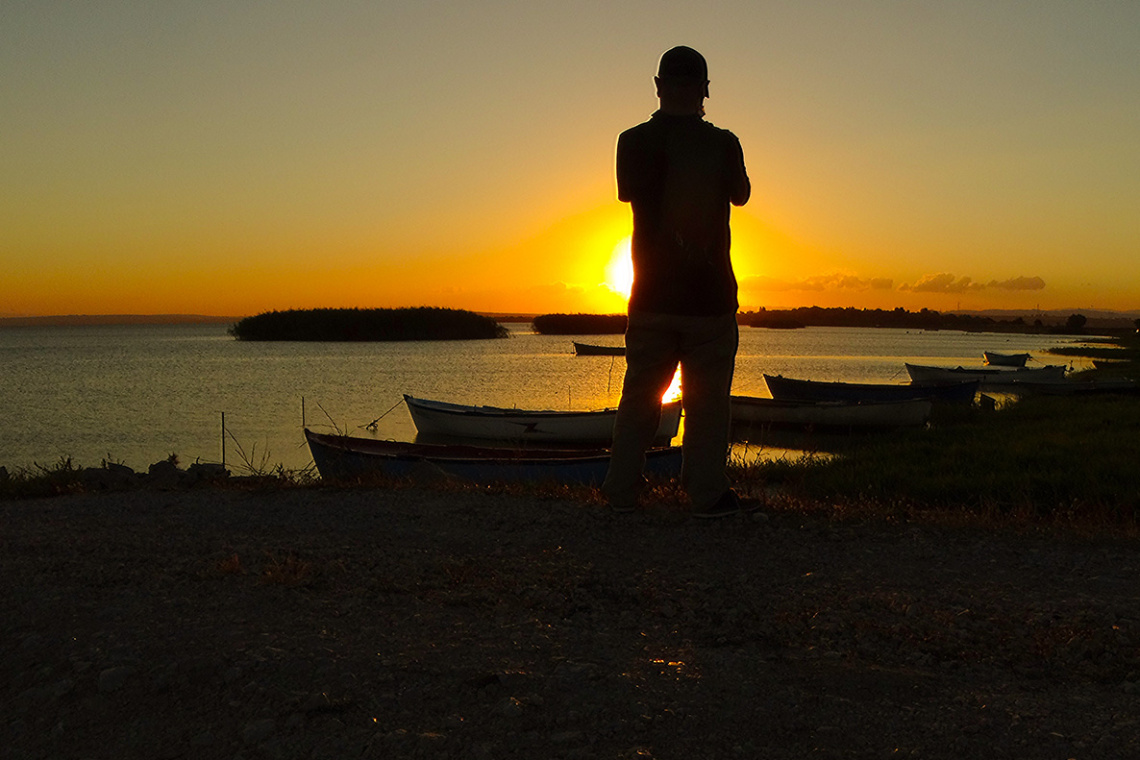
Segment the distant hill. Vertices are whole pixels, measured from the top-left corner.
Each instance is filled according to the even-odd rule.
[[[12,317],[0,317],[0,327],[33,326],[75,326],[98,325],[154,325],[177,324],[234,324],[243,317],[182,314],[127,315],[71,315]]]
[[[461,310],[432,307],[393,309],[364,309],[350,308],[303,309],[267,312],[242,319],[230,328],[229,333],[239,340],[262,341],[410,341],[490,339],[508,337],[508,331],[492,318]]]

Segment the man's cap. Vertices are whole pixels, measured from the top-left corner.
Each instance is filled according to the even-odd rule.
[[[657,76],[662,79],[698,79],[705,82],[708,78],[707,64],[704,58],[698,51],[686,46],[677,46],[665,52],[660,58]]]

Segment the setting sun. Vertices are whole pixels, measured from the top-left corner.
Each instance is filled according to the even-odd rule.
[[[617,243],[613,248],[610,259],[605,269],[606,277],[605,286],[627,300],[629,298],[633,281],[633,270],[631,254],[631,238],[627,236]]]

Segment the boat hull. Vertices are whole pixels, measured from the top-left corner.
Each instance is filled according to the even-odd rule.
[[[921,426],[929,420],[933,405],[929,399],[911,399],[895,401],[862,402],[842,401],[785,401],[757,397],[731,396],[732,421],[734,425],[826,428],[831,429],[885,429],[903,427]]]
[[[430,438],[454,438],[516,442],[567,443],[609,443],[612,439],[616,409],[574,412],[521,410],[484,406],[470,406],[416,398],[405,394],[404,398],[418,433]],[[662,404],[661,420],[655,438],[666,442],[678,433],[681,411],[681,402]]]
[[[993,366],[1012,367],[1024,367],[1030,357],[1030,353],[1007,354],[985,351],[983,354],[985,364]]]
[[[506,482],[546,482],[563,484],[600,485],[608,469],[610,453],[605,449],[573,450],[541,449],[501,449],[482,447],[420,444],[317,433],[306,429],[305,435],[317,469],[323,479],[333,481],[356,481],[379,477],[398,478],[416,477],[426,471],[481,483]],[[646,474],[658,477],[677,477],[681,466],[681,451],[679,447],[649,449],[646,456]]]
[[[973,402],[980,384],[979,380],[960,380],[919,386],[913,384],[860,383],[817,381],[773,376],[765,374],[764,378],[773,399],[792,401],[849,401],[853,402],[900,401],[915,399],[928,399],[937,403],[959,403],[968,404]]]
[[[912,382],[916,384],[943,383],[955,380],[978,380],[984,388],[998,388],[1026,384],[1065,383],[1065,365],[1050,365],[1039,368],[1013,368],[1007,369],[989,368],[937,367],[909,364],[905,365]]]

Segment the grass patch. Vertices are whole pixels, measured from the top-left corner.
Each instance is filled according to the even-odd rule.
[[[1140,334],[1134,332],[1126,335],[1103,338],[1090,338],[1086,345],[1074,346],[1060,346],[1051,348],[1048,353],[1063,356],[1078,356],[1098,360],[1109,360],[1119,363],[1114,365],[1114,371],[1135,373],[1136,363],[1140,358]],[[1081,373],[1083,377],[1097,377],[1095,373]]]
[[[19,468],[10,473],[6,468],[0,468],[0,500],[49,497],[69,493],[81,492],[85,490],[82,471],[70,457],[63,457],[52,465],[35,464],[30,468]]]
[[[217,477],[211,468],[221,469],[219,465],[192,464],[188,470],[178,469],[176,456],[172,455],[166,462],[155,464],[169,465],[156,473],[137,472],[117,462],[105,460],[97,467],[82,467],[69,457],[62,457],[52,465],[35,464],[10,471],[5,467],[0,467],[0,501],[8,501],[45,498],[62,495],[134,490],[155,487],[164,489],[225,488],[236,490],[252,490],[270,487],[279,488],[309,487],[320,484],[315,466],[311,464],[301,469],[288,469],[279,464],[254,466],[247,462],[237,468],[245,474],[235,477]]]
[[[779,485],[796,497],[883,513],[955,509],[979,515],[1007,516],[1019,515],[1032,520],[1053,519],[1134,522],[1140,507],[1140,471],[1135,464],[1140,454],[1140,398],[1106,396],[1077,398],[1028,397],[996,411],[974,409],[921,430],[901,432],[895,435],[852,439],[832,456],[751,464],[737,473],[739,479]]]

